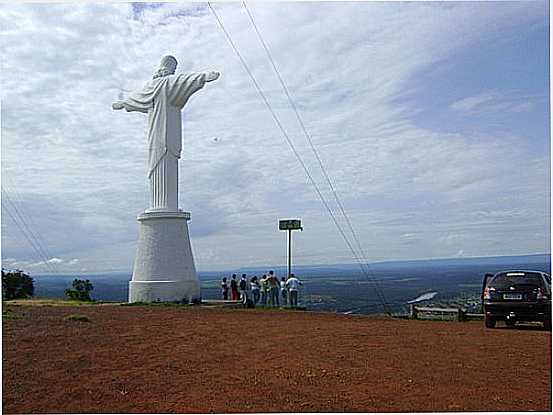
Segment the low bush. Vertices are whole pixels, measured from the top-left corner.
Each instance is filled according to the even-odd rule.
[[[87,316],[78,314],[72,314],[64,317],[64,320],[69,321],[75,321],[86,322],[90,322],[90,320]]]
[[[93,286],[89,279],[85,280],[75,279],[72,283],[72,287],[65,290],[66,297],[70,300],[78,301],[91,302],[92,300],[89,292],[93,290]]]

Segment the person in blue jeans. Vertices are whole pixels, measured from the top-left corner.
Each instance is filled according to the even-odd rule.
[[[267,304],[268,290],[267,276],[264,274],[260,280],[261,299],[260,304],[265,305]]]
[[[280,285],[278,280],[276,276],[272,270],[270,271],[269,272],[268,279],[267,279],[269,290],[269,304],[274,307],[280,305],[279,302],[279,291]]]
[[[249,285],[246,276],[246,274],[242,274],[242,275],[241,279],[239,283],[240,293],[240,300],[243,305],[246,306],[249,297],[248,293]]]
[[[254,304],[258,304],[260,297],[260,285],[258,281],[257,276],[255,276],[251,278],[250,283],[251,290]]]
[[[227,278],[225,277],[223,277],[221,285],[222,294],[223,300],[228,300],[228,295],[229,287],[227,283]]]
[[[284,277],[282,277],[280,283],[280,294],[282,298],[282,305],[285,306],[287,305],[287,297],[288,291],[286,285],[286,278]]]
[[[298,303],[298,294],[299,286],[303,284],[296,278],[294,274],[291,274],[289,279],[286,281],[286,285],[288,288],[290,296],[290,306],[293,307],[297,307]]]

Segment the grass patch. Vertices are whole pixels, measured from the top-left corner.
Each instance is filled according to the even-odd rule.
[[[3,302],[10,306],[91,306],[105,304],[117,304],[117,302],[107,301],[82,301],[70,300],[58,299],[36,298],[29,299],[24,299],[10,300]]]
[[[269,305],[263,305],[257,304],[254,308],[250,308],[244,307],[240,304],[239,304],[232,308],[228,307],[227,309],[234,310],[244,310],[253,312],[257,311],[270,312],[276,312],[274,313],[283,312],[287,312],[306,311],[306,306],[299,306],[295,307],[285,306],[274,307]]]
[[[149,302],[151,303],[143,302],[135,302],[133,303],[122,303],[119,305],[127,307],[142,306],[167,307],[188,307],[196,304],[177,302]]]
[[[77,314],[71,314],[64,317],[65,322],[66,321],[75,321],[86,322],[90,322],[90,320],[88,316]]]
[[[9,320],[15,320],[21,318],[13,312],[13,310],[6,308],[4,308],[2,314],[2,319]]]

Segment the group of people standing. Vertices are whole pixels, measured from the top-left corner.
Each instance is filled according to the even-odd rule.
[[[222,280],[221,287],[223,300],[229,300],[229,290],[231,295],[230,300],[235,301],[240,300],[245,306],[249,304],[256,305],[268,305],[274,307],[284,306],[289,305],[295,308],[298,304],[298,296],[299,286],[303,284],[292,273],[288,279],[283,277],[279,280],[272,270],[265,274],[259,279],[255,275],[248,280],[246,274],[242,274],[241,279],[237,280],[236,274],[233,274],[229,283],[225,276]]]

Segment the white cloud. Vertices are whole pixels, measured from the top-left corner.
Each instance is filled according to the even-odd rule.
[[[494,92],[484,92],[474,96],[464,98],[454,102],[450,106],[451,109],[460,113],[475,114],[508,113],[517,113],[526,112],[532,110],[536,104],[537,99],[543,100],[544,96],[538,97],[523,95],[516,92],[511,92],[507,94],[501,94]]]
[[[66,259],[62,266],[77,266],[91,270],[131,269],[138,229],[135,217],[147,204],[145,172],[145,116],[111,111],[111,104],[123,90],[138,89],[152,74],[162,54],[173,53],[180,62],[179,70],[221,70],[222,78],[193,97],[184,111],[180,206],[192,212],[190,227],[194,252],[200,269],[284,263],[284,236],[275,229],[278,217],[301,216],[307,230],[298,236],[297,255],[307,263],[351,261],[351,257],[316,195],[205,5],[170,3],[147,8],[125,4],[3,5],[0,15],[2,62],[2,175],[4,189],[20,193],[20,203],[53,258],[79,258],[78,264]],[[411,117],[418,109],[402,99],[415,90],[419,73],[448,59],[455,59],[455,52],[511,28],[548,17],[546,4],[508,3],[325,3],[253,3],[250,7],[301,112],[305,122],[371,260],[452,255],[452,247],[441,248],[440,236],[466,227],[472,247],[462,246],[466,254],[483,254],[541,252],[549,249],[548,236],[516,239],[510,244],[502,239],[523,223],[532,235],[549,224],[549,158],[535,153],[523,138],[493,132],[471,135],[445,134],[416,126]],[[322,176],[243,10],[236,4],[215,4],[227,27],[325,195],[332,198]],[[2,215],[2,239],[5,255],[31,259],[33,254],[10,219]],[[452,110],[475,111],[500,101],[499,91],[453,102]],[[417,244],[407,244],[409,234],[417,235]],[[524,159],[525,169],[512,168]]]
[[[482,93],[478,95],[462,99],[451,104],[451,109],[458,111],[471,111],[482,107],[483,104],[488,104],[496,99],[496,97],[494,94],[487,92],[489,93]]]
[[[34,259],[28,259],[19,260],[15,258],[6,258],[2,260],[2,266],[9,269],[21,269],[36,272],[42,272],[46,270],[49,272],[55,271],[57,273],[69,272],[78,270],[79,259],[74,259],[68,260],[56,257],[48,259],[42,258],[39,255],[34,257]]]

